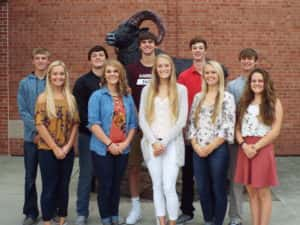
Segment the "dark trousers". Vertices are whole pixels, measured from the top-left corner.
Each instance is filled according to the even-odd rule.
[[[92,151],[92,155],[94,170],[96,176],[99,180],[98,193],[98,199],[97,197],[98,203],[99,213],[104,224],[110,223],[113,219],[118,217],[119,212],[120,190],[121,180],[124,174],[127,164],[128,158],[128,154],[124,154],[116,156],[111,155],[113,154],[107,153],[105,157],[99,155]]]
[[[226,177],[228,168],[229,158],[229,154],[227,144],[223,144],[216,149],[207,157],[203,158],[198,156],[195,152],[193,153],[194,173],[195,175],[197,188],[200,198],[201,207],[205,222],[212,222],[216,225],[222,225],[225,216],[227,205]]]
[[[32,218],[36,218],[39,214],[37,201],[37,197],[36,182],[35,184],[37,174],[38,158],[38,152],[37,145],[31,142],[24,142],[24,156],[25,178],[25,193],[23,210],[23,214]]]
[[[183,213],[189,215],[193,217],[193,213],[194,209],[193,205],[194,193],[194,181],[193,160],[193,149],[191,145],[185,145],[185,164],[182,168],[182,184],[181,201],[181,205],[180,207]]]
[[[69,196],[69,187],[70,179],[73,167],[74,159],[74,152],[75,151],[71,150],[64,159],[60,160],[55,157],[53,151],[45,150],[39,150],[39,157],[40,167],[42,182],[41,207],[43,220],[47,221],[51,220],[56,212],[59,217],[67,217],[67,212]]]
[[[88,217],[89,215],[89,204],[91,187],[93,174],[93,168],[92,161],[91,152],[89,148],[90,139],[90,135],[83,133],[79,133],[78,141],[79,159],[79,169],[80,167],[79,176],[77,190],[77,199],[76,203],[77,209],[77,213],[79,216],[83,216]]]

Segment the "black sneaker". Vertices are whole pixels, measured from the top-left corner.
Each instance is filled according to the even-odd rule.
[[[192,222],[193,218],[191,215],[183,214],[181,214],[178,218],[176,222],[177,225],[179,225],[187,223]]]

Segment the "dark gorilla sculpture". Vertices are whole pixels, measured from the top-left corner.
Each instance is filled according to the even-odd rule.
[[[138,37],[140,32],[144,32],[150,29],[148,28],[139,28],[142,22],[146,20],[150,20],[156,24],[158,31],[157,43],[158,45],[162,42],[165,35],[165,28],[160,17],[153,12],[148,10],[144,10],[136,13],[127,20],[120,24],[118,28],[111,32],[107,33],[106,38],[106,42],[110,45],[116,47],[117,49],[118,60],[122,62],[125,65],[136,62],[140,59],[140,52],[138,44]],[[173,57],[174,62],[176,67],[176,74],[178,75],[192,65],[192,59],[181,59]],[[163,51],[159,49],[156,49],[156,55]]]

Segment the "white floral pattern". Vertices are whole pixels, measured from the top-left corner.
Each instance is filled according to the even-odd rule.
[[[271,129],[271,126],[268,126],[264,124],[258,119],[259,113],[259,105],[255,104],[250,104],[247,109],[242,121],[242,130],[241,128],[242,136],[244,137],[251,136],[262,137],[266,135]]]
[[[204,146],[208,145],[211,141],[217,137],[221,137],[230,143],[233,143],[234,139],[234,134],[235,122],[236,118],[235,111],[236,108],[233,95],[228,92],[224,92],[224,97],[222,109],[221,113],[218,116],[215,124],[213,124],[211,118],[213,111],[213,106],[202,106],[199,117],[199,121],[197,121],[197,128],[194,123],[195,117],[195,111],[202,97],[201,93],[197,94],[194,98],[191,110],[189,122],[188,139],[196,138],[199,145]]]

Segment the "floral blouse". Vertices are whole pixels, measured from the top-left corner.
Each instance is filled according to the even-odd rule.
[[[242,127],[241,132],[243,137],[251,136],[262,137],[266,135],[271,129],[271,126],[268,126],[264,124],[258,119],[259,113],[259,105],[255,104],[250,104],[248,107],[246,112],[243,117],[242,123]]]
[[[46,103],[37,103],[35,110],[35,125],[44,125],[53,139],[57,145],[61,147],[67,143],[71,134],[71,131],[74,124],[79,123],[79,116],[77,110],[73,118],[71,116],[68,110],[67,104],[65,100],[55,100],[55,103],[57,118],[48,118],[46,111]],[[41,137],[38,143],[38,149],[51,150],[50,148]]]
[[[211,141],[217,137],[223,138],[230,143],[233,143],[234,141],[235,117],[236,118],[235,112],[236,106],[235,107],[234,97],[228,92],[224,92],[224,98],[221,111],[216,120],[214,124],[211,119],[213,112],[213,106],[202,106],[199,117],[199,121],[197,121],[197,127],[195,127],[195,112],[198,105],[203,95],[199,93],[194,97],[190,115],[188,130],[188,139],[196,138],[197,142],[200,146],[204,146],[209,145]]]

